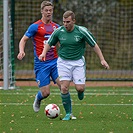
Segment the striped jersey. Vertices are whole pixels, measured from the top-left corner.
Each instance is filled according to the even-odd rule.
[[[44,42],[48,40],[51,35],[53,31],[59,27],[59,25],[53,22],[50,22],[50,24],[45,24],[41,21],[43,20],[38,20],[38,21],[30,25],[28,29],[25,33],[26,36],[30,38],[32,38],[32,40],[34,47],[34,55],[35,59],[34,57],[35,62],[37,61],[38,63],[39,59],[38,60],[39,55],[42,53],[44,46],[45,48]],[[48,52],[46,56],[46,60],[52,60],[58,57],[56,47],[51,47],[51,48]]]

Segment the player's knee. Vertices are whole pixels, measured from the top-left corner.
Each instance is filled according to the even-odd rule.
[[[45,92],[42,92],[43,97],[46,98],[50,95],[50,92],[43,91]]]
[[[83,91],[84,93],[84,88],[85,90],[84,86],[79,86],[81,85],[78,86],[77,84],[76,89],[77,91],[82,93]]]
[[[61,86],[61,93],[65,94],[68,93],[69,90],[68,87],[64,86]]]
[[[61,90],[61,85],[58,77],[56,80],[56,82],[57,84],[60,90]]]
[[[45,99],[46,98],[50,95],[50,89],[48,88],[41,88],[42,95]]]

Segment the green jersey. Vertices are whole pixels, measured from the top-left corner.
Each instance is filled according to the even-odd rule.
[[[81,26],[75,25],[73,31],[70,32],[66,31],[65,27],[63,26],[62,26],[55,30],[51,36],[48,41],[48,43],[50,46],[54,46],[58,41],[60,44],[60,46],[58,52],[59,57],[63,58],[61,59],[72,60],[76,60],[81,59],[83,55],[84,55],[86,42],[93,48],[96,43],[95,38],[93,36],[87,28]]]

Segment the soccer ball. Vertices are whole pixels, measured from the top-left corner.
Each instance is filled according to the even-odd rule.
[[[47,117],[53,119],[58,117],[60,113],[60,108],[55,104],[48,104],[45,108],[45,113]]]

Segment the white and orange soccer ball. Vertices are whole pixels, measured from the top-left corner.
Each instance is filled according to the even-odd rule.
[[[55,104],[48,104],[45,108],[45,113],[47,117],[53,119],[58,117],[60,113],[60,108]]]

